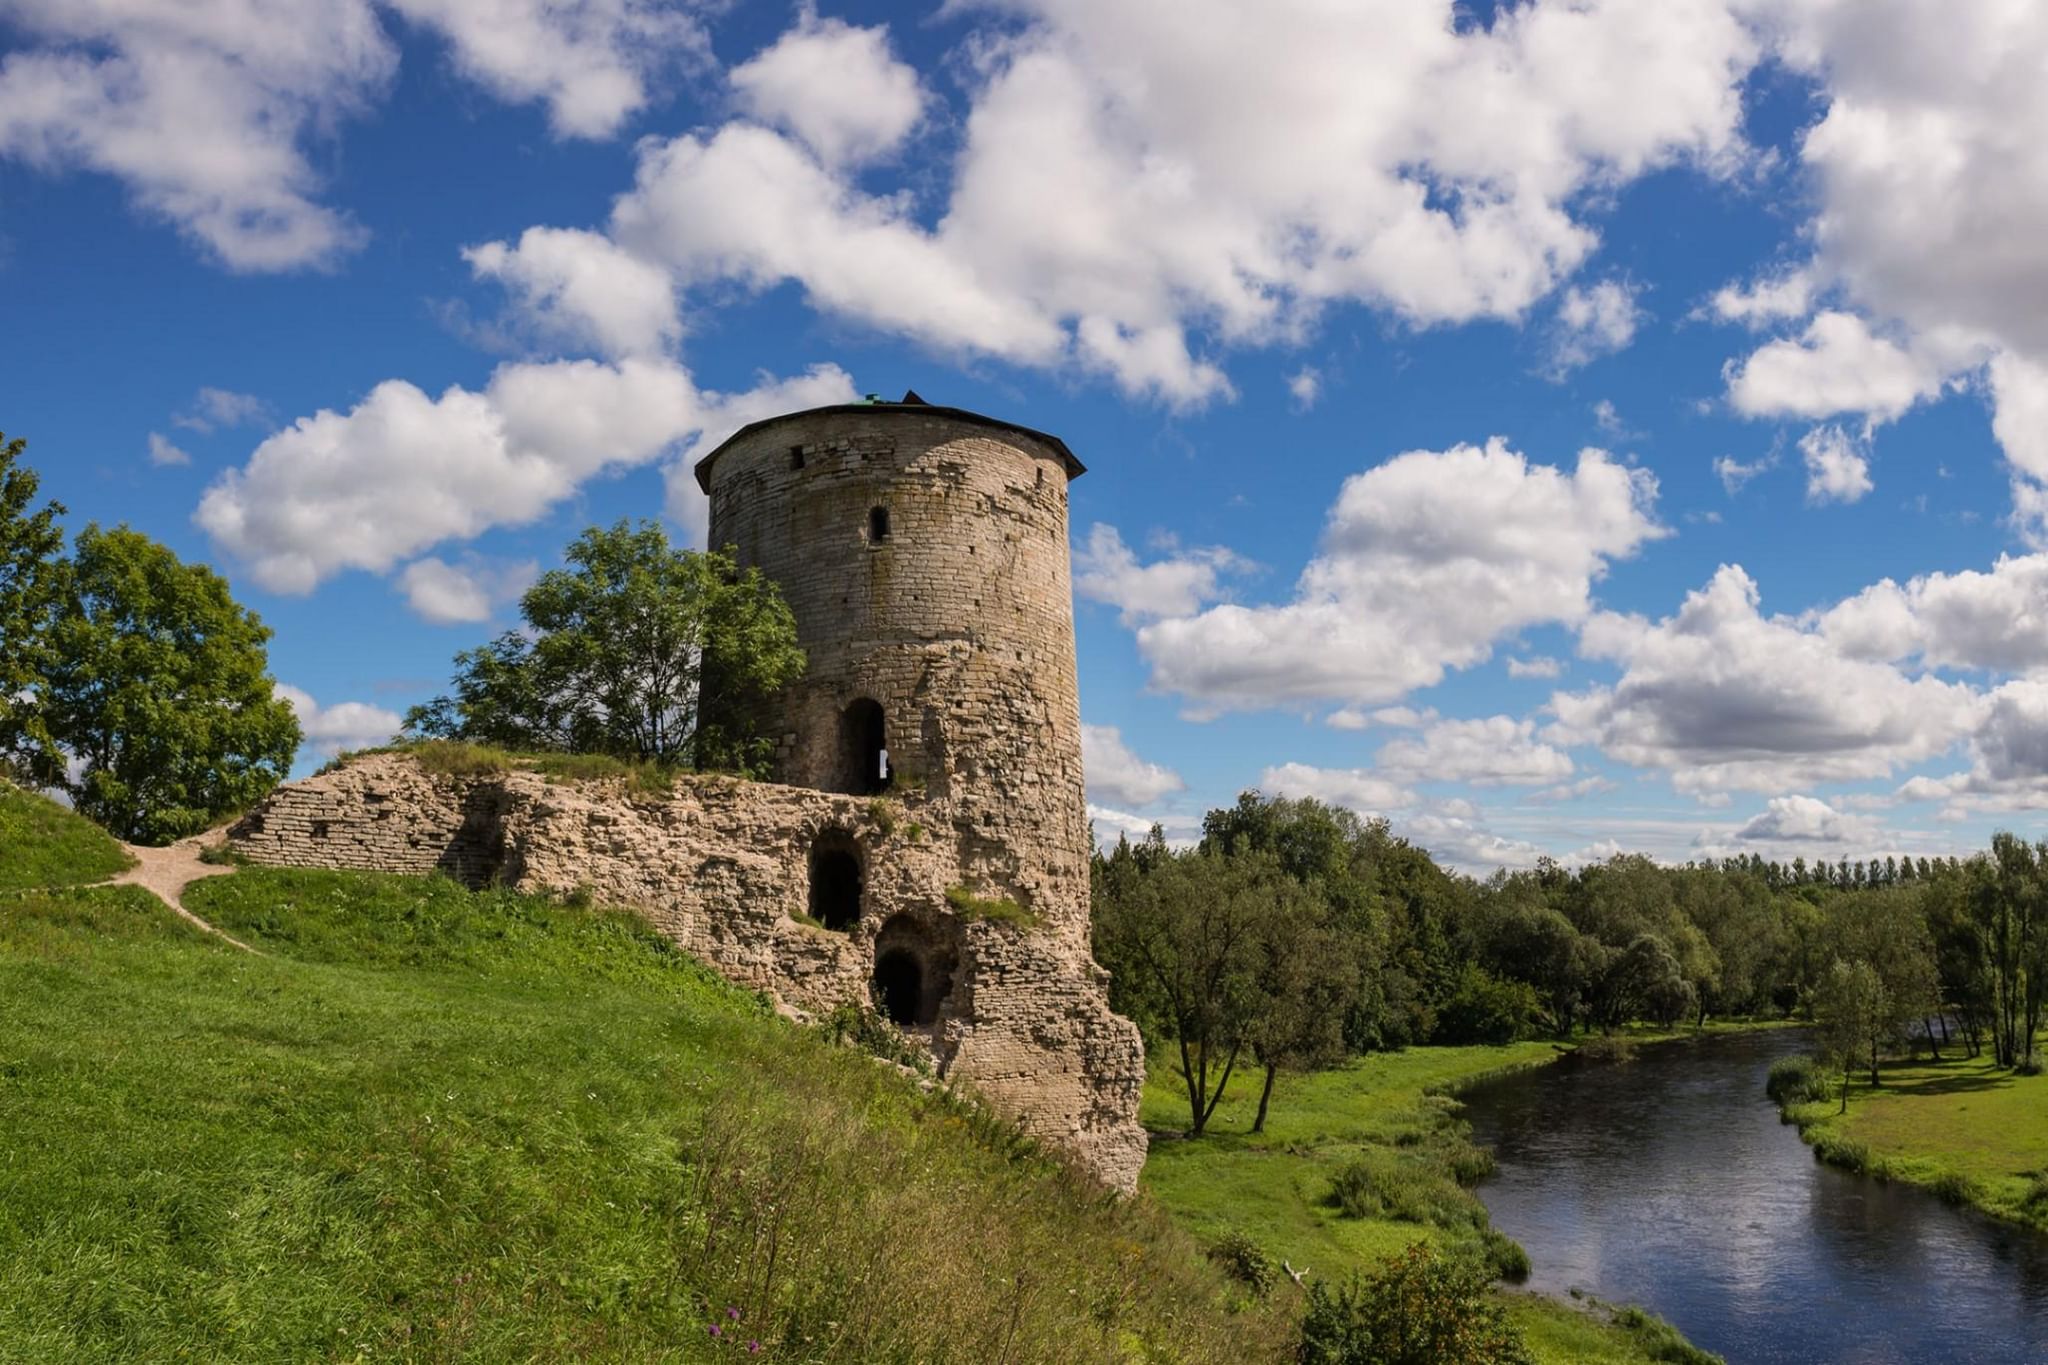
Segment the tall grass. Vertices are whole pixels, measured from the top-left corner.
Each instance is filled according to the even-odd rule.
[[[762,1345],[750,1359],[797,1361],[1282,1361],[1291,1349],[1293,1290],[1248,1304],[1147,1199],[1115,1204],[982,1112],[918,1090],[894,1070],[780,1020],[631,918],[427,879],[249,869],[193,886],[193,909],[267,953],[255,959],[198,936],[139,891],[59,891],[16,898],[0,919],[0,1076],[7,1154],[0,1170],[0,1359],[711,1359]]]

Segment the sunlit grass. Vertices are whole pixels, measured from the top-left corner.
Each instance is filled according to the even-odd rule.
[[[1892,1061],[1881,1067],[1882,1086],[1871,1088],[1866,1076],[1850,1080],[1847,1115],[1839,1115],[1839,1095],[1789,1110],[1817,1150],[1855,1153],[1869,1175],[1926,1186],[1953,1202],[1970,1204],[2009,1220],[2048,1230],[2048,1180],[2037,1179],[2048,1174],[2048,1077],[2021,1077],[1992,1064],[1990,1057],[1964,1058],[1959,1043],[1945,1061]]]
[[[49,890],[0,903],[0,1360],[697,1360],[762,1339],[761,1360],[1283,1360],[1290,1346],[1287,1298],[1232,1315],[1220,1277],[1148,1200],[1116,1206],[975,1110],[920,1093],[892,1069],[784,1022],[631,918],[430,879],[247,869],[191,888],[191,908],[265,953],[245,955],[189,928],[140,890]]]
[[[131,861],[111,836],[89,821],[46,798],[26,792],[0,778],[0,892],[36,887],[76,885],[104,880],[127,868]]]

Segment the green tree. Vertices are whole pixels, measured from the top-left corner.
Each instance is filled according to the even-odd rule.
[[[1821,979],[1814,1006],[1822,1050],[1842,1071],[1842,1111],[1846,1111],[1847,1084],[1851,1072],[1867,1062],[1872,1087],[1879,1085],[1879,1057],[1894,1033],[1894,1007],[1881,976],[1870,962],[1836,960]]]
[[[1269,917],[1280,912],[1289,882],[1266,854],[1231,858],[1208,852],[1173,853],[1161,850],[1115,894],[1097,900],[1093,937],[1097,957],[1121,983],[1120,997],[1150,1039],[1172,1041],[1190,1107],[1190,1136],[1202,1135],[1270,999],[1260,981]]]
[[[49,768],[56,756],[37,700],[47,664],[47,636],[56,600],[64,536],[56,520],[66,509],[52,501],[32,510],[40,483],[35,470],[19,462],[27,442],[0,434],[0,772],[12,767],[24,774]]]
[[[60,575],[60,598],[49,636],[41,708],[50,739],[70,759],[67,765],[42,756],[35,777],[68,792],[76,808],[129,842],[164,843],[195,833],[258,800],[286,775],[301,738],[299,723],[269,674],[266,647],[271,633],[255,614],[235,603],[224,580],[206,566],[184,564],[168,548],[124,526],[107,532],[90,525],[76,537],[73,556]]]
[[[521,599],[526,629],[457,656],[453,692],[407,713],[407,729],[414,734],[471,740],[525,750],[608,753],[619,757],[759,773],[772,753],[772,738],[761,735],[753,719],[761,699],[796,679],[804,665],[793,618],[775,585],[754,569],[740,570],[728,554],[675,549],[656,522],[621,523],[585,531],[566,552],[567,567],[545,573]]]
[[[1345,1056],[1344,1021],[1359,993],[1361,973],[1355,938],[1341,931],[1327,902],[1307,887],[1283,895],[1272,913],[1265,917],[1256,947],[1253,971],[1259,999],[1247,1038],[1264,1074],[1252,1132],[1264,1131],[1277,1076],[1282,1070],[1305,1071],[1337,1065]]]

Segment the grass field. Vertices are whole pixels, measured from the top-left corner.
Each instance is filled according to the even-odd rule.
[[[1164,1136],[1188,1125],[1188,1107],[1176,1070],[1159,1058],[1148,1079],[1142,1117],[1156,1135],[1142,1178],[1145,1188],[1200,1237],[1212,1240],[1237,1229],[1259,1243],[1274,1258],[1330,1279],[1424,1239],[1484,1257],[1483,1234],[1452,1201],[1458,1192],[1441,1168],[1463,1144],[1463,1126],[1445,1092],[1503,1072],[1547,1064],[1563,1052],[1554,1042],[1525,1042],[1499,1047],[1423,1047],[1362,1058],[1340,1069],[1279,1079],[1264,1134],[1251,1135],[1260,1079],[1254,1074],[1235,1080],[1201,1140]],[[1526,1293],[1503,1291],[1513,1319],[1540,1360],[1565,1365],[1681,1358],[1651,1353],[1662,1324],[1619,1325],[1606,1313]],[[1330,1191],[1340,1171],[1362,1161],[1417,1193],[1405,1203],[1411,1215],[1351,1216],[1331,1202]],[[1414,1220],[1425,1211],[1440,1214],[1434,1222]]]
[[[0,1361],[537,1359],[869,1361],[1280,1361],[1291,1348],[1294,1291],[1231,1313],[1222,1279],[1148,1199],[1118,1206],[1023,1148],[1011,1130],[781,1020],[629,919],[428,879],[244,870],[190,889],[191,908],[264,952],[251,957],[187,927],[139,889],[55,890],[0,898]]]
[[[51,802],[0,780],[0,892],[46,887],[78,885],[103,880],[126,869],[131,862],[116,841],[99,828]]]
[[[2048,1077],[2021,1077],[1993,1065],[1988,1058],[1966,1059],[1958,1052],[1942,1062],[1894,1060],[1881,1067],[1882,1086],[1872,1089],[1864,1078],[1851,1082],[1846,1115],[1837,1114],[1839,1099],[1792,1107],[1788,1114],[1828,1160],[1884,1178],[1926,1186],[1954,1202],[1967,1203],[2001,1218],[2048,1230]]]

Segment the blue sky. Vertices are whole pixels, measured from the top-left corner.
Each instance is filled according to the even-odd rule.
[[[2048,9],[2024,0],[1675,0],[1509,6],[1033,0],[935,6],[685,6],[645,0],[0,0],[0,419],[78,523],[126,521],[219,568],[276,630],[272,661],[320,753],[375,740],[446,680],[449,656],[513,622],[516,592],[588,523],[663,515],[682,538],[701,535],[702,504],[680,470],[733,426],[772,411],[903,389],[1061,433],[1091,468],[1072,496],[1083,710],[1098,834],[1161,822],[1178,837],[1247,786],[1352,804],[1472,871],[1640,849],[1667,860],[1748,851],[1783,859],[1965,851],[2048,806],[2048,555]]]

